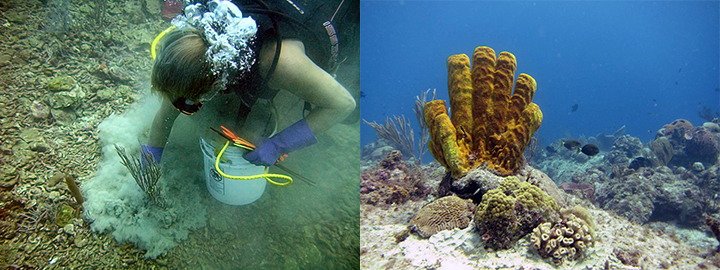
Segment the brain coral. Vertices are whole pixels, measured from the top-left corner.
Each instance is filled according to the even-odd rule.
[[[424,238],[427,238],[440,231],[456,228],[464,229],[469,225],[475,205],[469,200],[465,200],[455,196],[447,196],[436,200],[424,206],[413,218],[410,222],[410,228]]]
[[[521,181],[512,175],[501,182],[499,187],[484,194],[481,202],[477,207],[474,217],[474,222],[478,230],[482,235],[483,241],[490,247],[498,249],[507,249],[518,239],[528,233],[540,223],[553,220],[557,217],[557,211],[558,207],[554,199],[546,194],[539,188],[527,182]]]
[[[586,249],[594,245],[594,239],[592,235],[590,227],[583,219],[579,218],[570,213],[559,222],[552,223],[550,222],[543,223],[534,229],[530,237],[530,241],[533,247],[542,258],[551,258],[554,263],[558,264],[578,259]]]

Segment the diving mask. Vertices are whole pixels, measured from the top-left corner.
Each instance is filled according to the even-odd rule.
[[[192,99],[184,97],[180,97],[173,100],[172,105],[182,113],[186,115],[191,115],[195,113],[200,110],[204,103],[209,101],[218,93],[220,88],[218,82],[211,87],[211,91],[201,95],[197,100]]]

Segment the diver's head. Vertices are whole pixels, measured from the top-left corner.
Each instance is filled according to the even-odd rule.
[[[170,100],[175,107],[183,113],[189,115],[198,111],[202,105],[202,102],[209,100],[218,91],[214,90],[218,76],[211,71],[212,65],[208,60],[206,54],[208,45],[199,31],[191,28],[171,31],[163,37],[158,47],[158,54],[152,69],[151,82],[154,89]]]

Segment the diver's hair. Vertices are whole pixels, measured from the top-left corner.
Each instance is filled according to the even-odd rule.
[[[180,30],[175,30],[170,32],[163,38],[158,46],[158,53],[152,69],[151,82],[154,89],[170,99],[182,97],[192,99],[197,99],[203,94],[209,91],[217,77],[211,73],[211,65],[206,56],[208,45],[198,30],[190,28]]]

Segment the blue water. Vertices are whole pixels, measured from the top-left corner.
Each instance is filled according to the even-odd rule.
[[[451,55],[463,53],[471,55],[476,46],[489,46],[497,52],[506,51],[513,53],[518,61],[516,76],[522,73],[530,74],[537,82],[538,87],[534,100],[543,111],[544,119],[538,134],[546,144],[563,137],[566,129],[574,138],[582,134],[588,137],[603,132],[609,135],[625,124],[627,133],[645,142],[653,140],[656,130],[676,119],[683,118],[698,126],[706,121],[698,116],[698,110],[710,105],[714,112],[720,110],[720,95],[715,89],[720,87],[719,62],[720,4],[716,2],[542,2],[473,2],[361,1],[361,88],[366,97],[361,99],[363,120],[382,122],[388,116],[404,114],[412,120],[414,130],[418,129],[413,110],[415,97],[422,90],[436,87],[439,99],[448,100],[446,58]],[[374,129],[362,124],[361,141],[363,145],[376,139]],[[578,104],[578,110],[572,113],[573,104]]]

